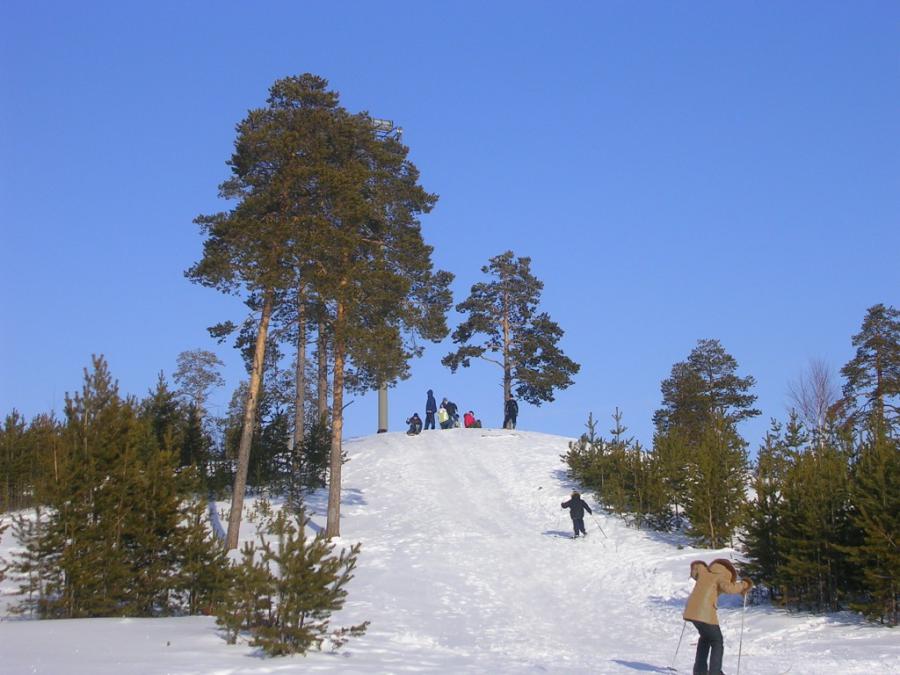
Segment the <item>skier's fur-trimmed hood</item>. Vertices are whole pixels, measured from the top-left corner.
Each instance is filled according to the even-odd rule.
[[[732,563],[726,559],[715,559],[708,566],[705,562],[698,560],[692,561],[690,565],[690,575],[696,582],[687,602],[683,616],[685,620],[701,622],[714,625],[718,625],[717,608],[717,597],[723,593],[742,593],[745,589],[744,582],[737,582],[737,571]]]

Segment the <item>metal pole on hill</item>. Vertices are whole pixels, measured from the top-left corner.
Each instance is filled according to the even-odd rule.
[[[384,385],[379,388],[378,393],[378,433],[384,433],[388,431],[388,403],[387,386]]]
[[[377,433],[384,433],[388,431],[388,389],[387,384],[382,384],[378,390],[378,422]],[[395,126],[392,120],[373,118],[372,121],[375,132],[378,137],[384,139],[393,134],[399,142],[402,136],[402,127]]]

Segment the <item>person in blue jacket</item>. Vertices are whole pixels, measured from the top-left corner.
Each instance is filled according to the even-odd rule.
[[[437,405],[432,390],[428,390],[427,393],[426,410],[425,408],[426,415],[425,420],[424,429],[435,429],[435,414],[437,410]]]

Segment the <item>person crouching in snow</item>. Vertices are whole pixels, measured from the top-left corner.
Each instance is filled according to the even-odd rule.
[[[721,670],[724,650],[723,638],[717,616],[717,596],[724,593],[745,595],[752,587],[752,582],[748,579],[737,582],[737,572],[733,564],[725,559],[716,559],[709,565],[702,561],[693,561],[690,565],[690,576],[697,582],[688,599],[683,616],[684,620],[689,621],[695,626],[699,634],[693,671],[693,675],[723,675]],[[707,656],[710,660],[707,666]]]
[[[586,532],[584,524],[584,510],[591,514],[593,513],[587,503],[582,500],[580,495],[577,491],[573,491],[569,500],[562,502],[560,507],[569,509],[574,531],[574,538],[578,538],[579,532],[586,537]]]
[[[414,413],[411,417],[406,420],[406,423],[410,425],[406,435],[418,435],[422,430],[422,421],[418,414]]]
[[[465,428],[471,428],[475,427],[476,421],[473,411],[469,410],[471,411],[466,412],[463,417],[464,423]]]

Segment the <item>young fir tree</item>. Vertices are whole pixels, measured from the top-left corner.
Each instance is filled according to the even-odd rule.
[[[591,412],[589,417],[586,423],[587,431],[581,435],[578,441],[570,442],[568,452],[560,458],[567,464],[570,477],[582,484],[585,488],[593,491],[601,504],[605,503],[605,487],[608,469],[606,465],[604,452],[605,442],[603,438],[597,434],[596,423]]]
[[[270,622],[272,614],[272,601],[276,580],[266,563],[256,557],[257,548],[250,542],[246,542],[241,550],[241,562],[233,565],[230,571],[231,583],[227,588],[216,608],[216,622],[225,632],[225,639],[228,644],[235,644],[242,631],[247,631]]]
[[[858,531],[861,539],[856,545],[840,547],[861,572],[861,598],[850,605],[870,617],[893,626],[900,620],[900,607],[897,602],[900,595],[900,547],[897,540],[900,529],[900,444],[897,439],[887,435],[881,425],[871,424],[866,440],[858,453],[859,459],[853,467],[851,521]]]
[[[177,449],[158,446],[154,417],[145,413],[151,406],[121,398],[104,360],[96,357],[80,394],[66,398],[66,422],[60,433],[59,451],[54,457],[57,474],[45,487],[46,512],[38,515],[31,525],[18,526],[25,550],[13,566],[28,581],[22,611],[34,611],[43,618],[157,615],[181,610],[174,595],[180,550],[191,542],[184,532],[181,509],[185,495],[177,473]],[[173,434],[163,433],[164,440]]]
[[[147,397],[141,402],[140,409],[141,416],[149,421],[156,439],[156,446],[160,448],[165,447],[173,448],[179,446],[182,442],[180,435],[183,427],[182,420],[183,412],[178,402],[176,392],[170,390],[164,375],[161,371],[158,376],[155,388],[149,391]]]
[[[206,480],[212,445],[212,439],[204,428],[202,417],[193,403],[189,403],[185,409],[181,422],[181,428],[178,433],[181,440],[179,456],[179,466],[184,467],[195,466],[198,470],[202,478]]]
[[[57,560],[46,581],[42,617],[73,618],[121,614],[128,605],[131,576],[130,556],[125,544],[127,525],[122,515],[130,505],[131,498],[139,492],[137,468],[149,450],[143,444],[151,442],[152,433],[141,434],[137,427],[142,426],[133,402],[121,399],[104,359],[94,357],[92,371],[86,371],[82,392],[66,399],[66,423],[62,433],[66,457],[60,468],[60,479],[48,505],[53,509],[48,515],[41,548],[53,549]]]
[[[327,636],[338,646],[349,637],[363,635],[369,622],[331,632],[329,628],[331,613],[342,608],[347,594],[345,587],[352,577],[359,551],[359,543],[333,556],[334,545],[328,542],[322,532],[307,540],[304,531],[307,520],[301,510],[295,520],[290,519],[281,511],[274,520],[271,531],[276,541],[262,540],[262,559],[270,568],[275,567],[279,572],[274,576],[273,611],[271,620],[251,628],[254,644],[260,646],[266,654],[274,656],[305,652],[313,647],[319,648]]]
[[[661,529],[680,528],[683,524],[684,506],[687,500],[690,471],[691,447],[687,440],[687,436],[678,429],[671,429],[664,432],[658,431],[654,434],[652,456],[660,482],[662,497],[665,501],[663,512],[659,514],[658,522]]]
[[[20,602],[9,610],[13,614],[26,614],[30,617],[38,617],[47,615],[46,604],[48,596],[45,587],[49,580],[55,578],[56,566],[58,559],[58,548],[50,545],[50,539],[46,535],[46,511],[37,504],[33,518],[19,512],[12,517],[12,533],[21,548],[14,552],[10,561],[10,567],[20,581],[19,588]]]
[[[168,615],[176,609],[170,596],[176,569],[175,565],[177,536],[180,524],[180,498],[176,473],[177,465],[175,451],[167,445],[160,447],[156,441],[157,430],[149,423],[134,425],[127,442],[140,450],[138,460],[130,466],[121,467],[121,475],[128,474],[129,491],[115,506],[121,525],[121,545],[129,572],[120,608],[121,614],[141,616]],[[164,438],[171,439],[171,431]]]
[[[538,310],[543,283],[531,273],[531,258],[516,257],[511,250],[490,259],[481,271],[493,280],[472,285],[469,297],[456,306],[456,310],[468,316],[453,332],[453,342],[460,346],[441,360],[453,373],[460,367],[469,368],[472,358],[480,358],[502,368],[502,410],[512,394],[534,405],[554,401],[554,390],[569,388],[581,366],[563,354],[558,345],[565,332],[545,313]]]
[[[606,448],[608,462],[610,463],[608,486],[609,497],[615,512],[621,515],[631,514],[633,522],[639,527],[642,520],[642,514],[639,515],[640,492],[642,481],[643,468],[639,451],[635,451],[633,438],[626,438],[624,434],[628,430],[622,423],[622,415],[617,407],[613,415],[614,427],[610,431],[611,437]]]
[[[213,614],[235,582],[227,554],[220,541],[208,525],[207,508],[200,494],[202,482],[197,469],[190,467],[180,472],[178,477],[181,497],[178,511],[179,527],[175,534],[172,550],[175,573],[172,582],[172,592],[179,606],[191,614]]]
[[[41,503],[45,498],[46,487],[58,478],[57,464],[60,450],[59,446],[60,434],[59,423],[52,414],[38,414],[29,424],[14,410],[5,420],[0,430],[0,512],[18,510]]]
[[[729,422],[721,418],[706,429],[693,454],[686,496],[685,514],[690,522],[688,533],[694,540],[711,548],[721,548],[729,542],[739,523],[745,498],[745,486],[748,470],[748,461],[745,444]]]
[[[326,420],[313,420],[309,424],[301,445],[301,454],[303,458],[298,478],[300,487],[311,490],[322,488],[327,484],[326,479],[330,456],[330,450],[331,432]]]
[[[0,584],[5,580],[8,567],[7,561],[0,556]],[[0,518],[0,542],[2,542],[4,533],[9,527],[9,523]]]
[[[748,573],[758,582],[769,584],[772,597],[777,600],[780,596],[779,589],[771,584],[784,562],[784,555],[778,540],[778,536],[783,526],[784,515],[783,500],[788,471],[808,439],[796,412],[792,411],[787,427],[774,419],[758,452],[752,479],[754,498],[747,504],[747,515],[742,539],[749,559],[746,566]]]
[[[27,425],[24,418],[14,409],[5,419],[3,426],[0,430],[0,513],[20,509],[26,506],[26,496],[33,478],[31,469],[32,457],[26,441]]]
[[[834,611],[840,608],[842,598],[853,594],[859,584],[841,547],[850,542],[852,536],[849,512],[849,450],[833,437],[826,442],[808,448],[796,455],[786,474],[782,493],[781,526],[775,537],[775,543],[783,557],[783,563],[777,569],[773,583],[781,590],[783,603],[818,611]]]
[[[750,391],[755,382],[753,376],[737,376],[738,363],[717,340],[700,340],[686,361],[674,364],[670,377],[662,382],[663,406],[654,414],[656,451],[660,451],[659,462],[663,472],[661,479],[685,505],[685,514],[690,521],[689,531],[700,541],[719,546],[729,539],[737,526],[743,501],[743,484],[747,470],[746,443],[737,432],[736,426],[741,420],[760,414],[752,405],[756,398]]]

